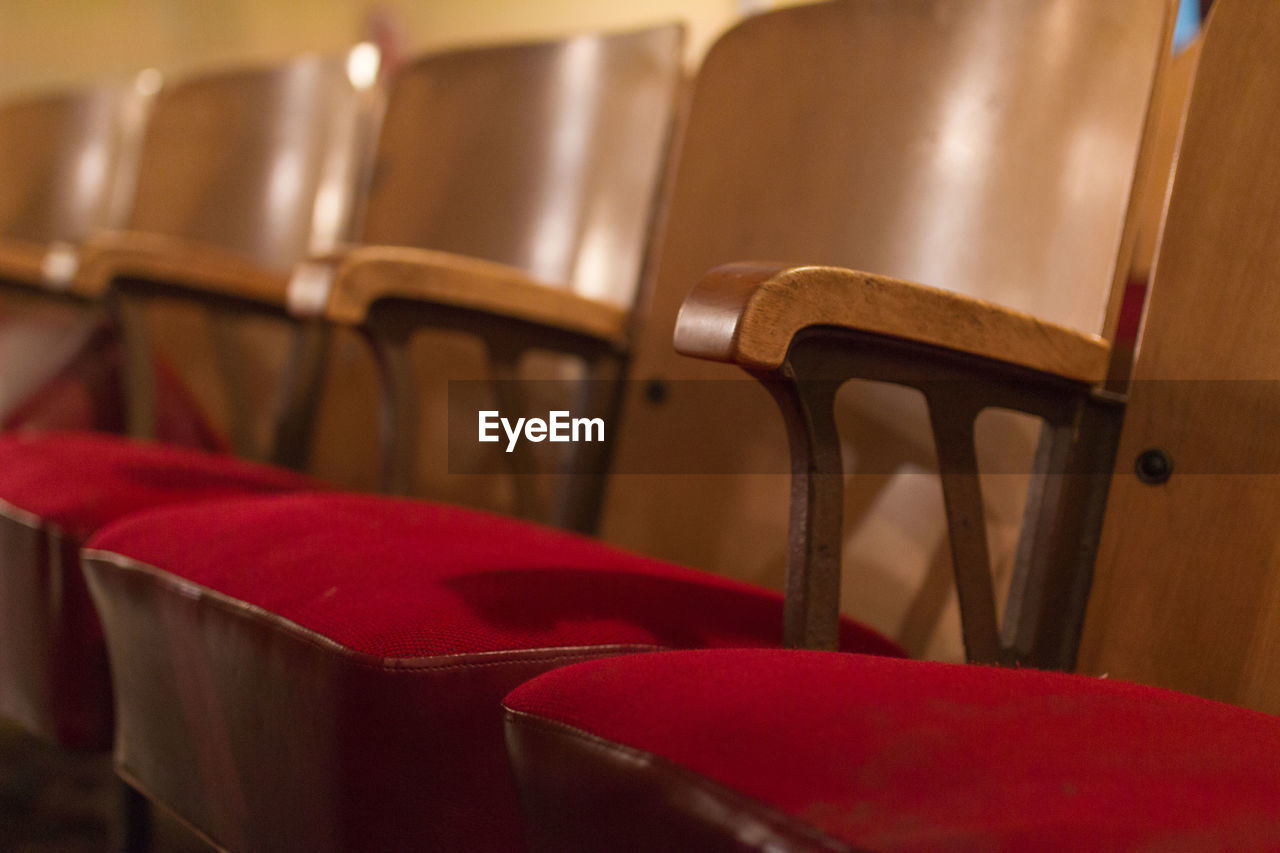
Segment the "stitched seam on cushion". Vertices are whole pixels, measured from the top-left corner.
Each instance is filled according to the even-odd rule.
[[[833,853],[856,853],[857,849],[788,814],[765,802],[738,792],[719,782],[674,761],[652,752],[617,742],[569,724],[531,713],[513,709],[504,704],[503,709],[509,720],[579,740],[607,753],[619,754],[641,763],[646,763],[659,767],[691,787],[699,788],[720,800],[728,812],[734,812],[751,818],[784,835],[790,835],[792,841],[798,840],[819,845]]]
[[[391,658],[354,649],[276,613],[199,584],[154,566],[111,551],[99,549],[82,549],[82,561],[96,560],[121,570],[133,572],[153,583],[199,603],[204,603],[245,619],[261,622],[296,640],[342,656],[352,665],[385,672],[404,671],[443,671],[484,668],[516,664],[540,663],[557,660],[584,660],[615,654],[661,651],[667,647],[654,644],[610,644],[469,652],[400,658]]]

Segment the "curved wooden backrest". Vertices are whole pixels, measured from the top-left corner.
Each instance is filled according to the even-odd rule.
[[[681,28],[669,26],[630,33],[585,36],[553,42],[468,49],[427,56],[403,68],[393,81],[381,134],[372,189],[364,215],[363,242],[424,247],[502,262],[525,269],[547,282],[568,283],[581,294],[630,305],[638,279],[681,70]]]
[[[1107,512],[1080,659],[1081,669],[1175,688],[1280,713],[1280,352],[1280,65],[1280,7],[1270,0],[1217,0],[1207,24],[1162,235]],[[1173,462],[1173,476],[1163,484],[1141,483],[1133,469],[1139,453],[1162,448]]]
[[[186,238],[240,254],[269,268],[286,271],[309,252],[327,250],[347,233],[353,181],[347,147],[356,144],[359,94],[349,81],[342,58],[309,56],[282,65],[206,74],[182,81],[160,92],[155,101],[145,139],[135,201],[128,229]]]
[[[698,78],[643,336],[638,343],[604,524],[606,537],[668,557],[760,580],[775,580],[784,559],[787,482],[783,476],[752,480],[745,474],[788,471],[786,444],[778,413],[763,391],[739,391],[732,414],[708,409],[696,390],[649,394],[649,380],[736,379],[744,376],[733,368],[676,357],[670,344],[676,313],[691,285],[711,267],[738,259],[845,266],[951,289],[1087,331],[1107,332],[1110,294],[1132,240],[1124,226],[1156,73],[1166,53],[1174,14],[1165,0],[835,0],[768,13],[746,20],[714,45]],[[919,445],[923,467],[933,464],[923,411],[884,404],[870,409],[884,442]],[[740,471],[744,476],[628,478],[667,457],[670,471]],[[860,442],[855,454],[883,454],[879,439]],[[942,535],[937,526],[918,537],[933,542]]]
[[[95,228],[118,226],[128,200],[127,164],[137,140],[131,107],[139,107],[137,96],[126,86],[105,85],[29,98],[0,105],[0,235],[45,244],[57,241],[76,242]]]

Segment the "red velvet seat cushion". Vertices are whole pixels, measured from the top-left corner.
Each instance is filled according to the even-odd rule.
[[[667,804],[708,798],[724,807],[701,809],[724,839],[754,820],[801,838],[813,834],[799,849],[857,848],[883,850],[966,849],[1274,849],[1280,838],[1280,719],[1174,692],[1080,676],[825,653],[769,650],[718,650],[629,656],[566,667],[526,683],[507,696],[509,738],[519,767],[522,737],[532,738],[519,775],[535,789],[529,799],[544,809],[576,809],[560,826],[585,821],[603,850],[624,827],[593,826],[591,814],[610,815],[612,791],[590,775],[591,764],[604,768],[621,754],[636,773],[650,761],[658,768],[650,781],[682,784],[685,792]],[[567,774],[556,753],[578,755],[577,773]],[[639,814],[643,796],[632,792],[628,808]]]
[[[240,460],[230,456],[91,433],[43,433],[22,432],[0,435],[0,500],[61,528],[63,533],[85,538],[107,523],[131,512],[178,502],[246,494],[323,488],[317,481],[289,471]]]
[[[106,656],[100,627],[78,566],[80,543],[99,526],[130,512],[165,504],[242,494],[320,488],[316,481],[292,473],[213,454],[86,433],[14,433],[0,437],[0,714],[68,746],[103,749],[111,743],[111,698]]]
[[[168,508],[119,521],[93,538],[87,547],[120,554],[276,615],[357,652],[379,657],[425,657],[606,644],[701,647],[773,644],[782,636],[778,595],[750,585],[614,549],[595,540],[493,514],[442,504],[360,495],[304,494]],[[895,644],[848,620],[842,626],[844,647],[877,653],[902,654]]]
[[[663,647],[773,645],[781,636],[781,597],[747,585],[617,550],[580,536],[458,507],[369,496],[302,494],[170,507],[128,517],[100,531],[85,548],[85,568],[106,630],[121,711],[120,769],[133,782],[230,849],[521,849],[520,828],[502,738],[501,697],[539,672],[583,659]],[[846,622],[842,637],[850,648],[898,654],[897,646],[865,628]]]

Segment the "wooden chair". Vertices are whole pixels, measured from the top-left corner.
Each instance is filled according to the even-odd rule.
[[[146,434],[154,419],[153,378],[143,312],[153,299],[186,298],[239,313],[302,314],[307,327],[291,383],[296,401],[277,422],[276,461],[302,461],[302,430],[325,328],[314,316],[334,267],[349,312],[371,280],[382,296],[369,331],[394,360],[398,343],[412,329],[449,319],[395,305],[395,283],[426,278],[445,287],[459,303],[455,324],[468,329],[470,302],[505,298],[504,289],[546,292],[566,306],[591,305],[585,298],[536,284],[533,275],[555,275],[570,285],[628,302],[637,281],[675,109],[680,74],[681,30],[669,25],[639,32],[463,50],[427,57],[403,69],[390,91],[368,198],[358,213],[363,238],[400,241],[396,246],[336,246],[348,217],[346,188],[359,178],[361,94],[352,90],[340,65],[310,58],[273,71],[249,71],[193,80],[158,96],[148,133],[137,197],[127,230],[90,237],[81,251],[74,292],[111,301],[125,329],[132,354],[130,400],[136,434]],[[202,505],[215,496],[323,488],[313,479],[223,456],[97,436],[0,437],[0,600],[7,633],[20,635],[0,657],[0,693],[6,710],[28,725],[66,741],[111,742],[108,672],[97,621],[75,566],[80,545],[97,529],[139,510],[182,502]],[[613,350],[571,328],[536,341],[602,358]],[[615,332],[626,311],[612,306],[588,312],[586,319]],[[35,603],[53,588],[67,600],[56,613]],[[453,253],[480,251],[486,260]],[[390,269],[390,282],[371,274]],[[314,263],[293,264],[311,252]]]
[[[361,330],[374,345],[382,378],[382,489],[399,495],[412,491],[419,410],[444,412],[448,400],[419,399],[423,389],[413,370],[408,344],[423,329],[451,330],[476,337],[485,349],[485,367],[499,394],[508,392],[529,350],[556,351],[591,363],[593,375],[617,374],[626,349],[629,309],[634,304],[673,120],[682,33],[674,26],[631,33],[428,55],[401,68],[393,85],[378,149],[376,177],[365,206],[358,246],[312,262],[295,275],[291,297],[295,311]],[[516,478],[520,510],[527,516],[546,515],[525,476]],[[422,127],[445,127],[449,132],[424,133]],[[437,374],[457,365],[431,364]]]
[[[226,846],[519,848],[514,799],[500,741],[499,698],[520,680],[577,659],[656,649],[777,644],[783,605],[778,595],[530,524],[449,506],[368,496],[309,494],[163,508],[125,518],[87,543],[83,561],[109,639],[125,735],[120,760],[128,777]],[[1024,62],[996,77],[1028,102],[1054,104],[1052,127],[1019,125],[1016,110],[991,112],[991,158],[1020,175],[1057,146],[1067,127],[1101,133],[1125,155],[1126,167],[1089,186],[1105,198],[1084,217],[1112,246],[1095,268],[1098,314],[1115,266],[1147,109],[1172,17],[1163,0],[1131,6],[1123,17],[1111,5],[1083,0],[1063,18],[1060,4],[889,4],[848,0],[758,15],[729,33],[713,48],[695,87],[649,296],[654,305],[671,304],[713,263],[745,254],[802,258],[809,249],[839,254],[841,246],[905,199],[935,169],[880,182],[883,198],[861,193],[857,177],[881,177],[902,151],[930,151],[936,127],[920,120],[953,85],[939,67],[1014,51]],[[462,317],[499,346],[541,324],[542,346],[560,339],[588,357],[613,359],[625,321],[608,305],[553,291],[502,269],[475,266],[471,280],[504,286],[454,287],[459,262],[429,254],[357,249],[318,277],[329,316],[368,320],[379,306],[416,301]],[[953,294],[921,289],[932,305],[966,305],[1036,332],[1085,357],[1072,370],[1105,374],[1106,344]],[[917,86],[894,114],[873,108],[863,93],[906,74]],[[901,652],[874,632],[845,621],[839,628],[842,649],[889,654]],[[1058,57],[1088,48],[1088,62],[1062,64],[1029,45],[1035,33],[1062,31],[1074,38]],[[1043,233],[1039,250],[1016,244],[1034,259],[1070,257]],[[1020,287],[1037,285],[1057,267],[1047,261],[1016,277]],[[1095,48],[1123,24],[1127,48],[1100,56]],[[1038,213],[1057,222],[1060,194],[1044,192]],[[266,791],[290,791],[288,808],[274,808]],[[1017,143],[996,143],[994,131],[1007,123]],[[1007,104],[994,82],[980,103]],[[954,215],[951,195],[933,199],[941,215]],[[355,274],[362,251],[370,259],[366,276]],[[156,675],[171,672],[193,673],[177,682]],[[659,312],[657,336],[672,330]],[[212,742],[209,754],[182,746]]]
[[[1276,422],[1274,321],[1277,301],[1280,180],[1280,77],[1272,72],[1280,41],[1280,10],[1266,0],[1219,0],[1210,16],[1171,192],[1109,501],[1082,663],[1112,678],[893,660],[809,651],[701,651],[612,658],[560,669],[519,687],[508,698],[507,732],[534,850],[654,849],[835,851],[857,849],[1273,849],[1280,838],[1280,718],[1114,678],[1121,673],[1275,710],[1276,685],[1266,644],[1275,631],[1269,591],[1274,574],[1278,485],[1266,428]],[[946,334],[1003,326],[1005,333],[966,343],[995,343],[1009,356],[1014,327],[1032,320],[850,271],[812,268],[768,275],[752,304],[738,313],[734,357],[762,365],[765,349],[791,338],[790,360],[807,338],[865,350],[870,332],[902,317],[891,305],[905,295],[948,302]],[[722,268],[693,292],[681,320],[681,341],[720,339],[706,315],[712,293],[757,285],[760,269]],[[805,278],[822,285],[822,314],[806,316],[815,295],[791,286]]]
[[[845,78],[839,52],[825,51],[818,11],[796,12],[792,27],[814,40],[813,60],[793,67],[818,89],[846,85],[856,94],[829,110],[802,112],[772,92],[763,64],[737,91],[743,107],[770,112],[771,144],[706,126],[704,162],[734,162],[757,179],[732,187],[709,168],[705,185],[687,192],[705,204],[671,212],[672,233],[690,233],[698,223],[725,221],[725,231],[667,247],[658,281],[692,282],[726,258],[796,261],[861,269],[931,284],[1111,339],[1135,236],[1125,216],[1143,195],[1146,167],[1133,177],[1149,90],[1144,82],[1168,47],[1155,22],[1166,10],[1085,3],[1067,6],[973,3],[967,12],[931,18],[926,4],[902,3],[895,14],[850,5],[845,14],[895,18],[866,28],[854,51],[884,57],[874,73]],[[637,343],[602,526],[608,540],[702,567],[781,585],[789,461],[773,401],[735,368],[680,359],[669,345],[685,285],[655,289],[649,323]],[[827,477],[832,501],[843,491],[849,528],[872,519],[897,470],[955,466],[957,459],[935,459],[928,417],[916,396],[868,382],[840,393],[834,406],[851,478]],[[892,547],[839,533],[840,517],[824,517],[833,530],[822,540],[832,565],[843,550],[848,566],[846,589],[867,590],[858,580],[895,561],[926,559],[942,532],[918,520],[932,504],[933,492],[914,482],[913,498],[899,517],[878,530]],[[943,477],[950,520],[956,570],[984,589],[994,585],[982,533],[997,520],[955,494],[977,481]],[[972,658],[995,659],[1011,643],[1022,658],[1046,660],[1052,640],[997,638],[993,610],[978,617],[965,589],[965,647]],[[996,474],[1027,474],[1033,465],[1017,448],[1037,446],[1035,432],[1014,421],[993,437]],[[1003,538],[1017,539],[1025,477],[999,476],[984,481],[988,503],[1001,506]],[[901,69],[891,61],[895,44],[930,45],[931,38],[953,45]],[[764,211],[750,228],[738,226],[737,211],[755,206]],[[870,119],[860,113],[865,103],[884,97],[888,103]],[[875,611],[848,596],[843,609],[866,617]],[[725,408],[734,411],[732,432],[720,426]],[[1093,368],[1105,374],[1107,357],[1100,348]],[[1027,70],[1053,57],[1054,71]],[[1111,409],[1095,397],[1091,417]],[[1024,559],[1015,588],[1029,583]]]
[[[99,156],[105,169],[110,144],[121,145],[105,111],[110,100],[96,100],[80,119],[74,111],[61,120],[103,125],[69,161],[50,162],[50,177],[13,197],[27,229],[4,248],[25,247],[34,282],[91,304],[107,304],[125,341],[123,370],[130,432],[140,437],[172,437],[172,384],[161,378],[146,338],[144,312],[153,296],[173,294],[238,308],[282,310],[291,263],[344,237],[360,161],[355,145],[363,95],[353,88],[340,58],[308,57],[277,66],[212,73],[163,86],[150,103],[136,169],[121,209],[108,214],[106,200],[81,199],[58,218],[54,200],[80,192],[78,179]],[[64,482],[51,491],[39,465],[46,458],[26,451],[29,432],[6,436],[5,497],[0,503],[0,612],[5,634],[0,647],[0,714],[67,748],[107,749],[112,743],[111,691],[100,630],[76,563],[86,524],[128,506],[130,498],[118,485],[92,483],[128,464],[119,451],[131,444],[110,436],[60,434],[63,449],[50,460]],[[190,450],[157,447],[159,457],[174,460],[169,472],[147,478],[131,498],[200,497],[314,486],[309,479],[272,471],[257,472],[229,460],[214,469],[185,462]],[[136,799],[128,801],[126,845],[131,849],[145,847],[149,833],[146,811]],[[282,419],[280,448],[295,450],[302,416],[289,412]],[[69,511],[56,525],[44,525],[32,512],[49,511],[48,499]],[[42,165],[40,152],[19,150],[34,166]],[[33,278],[37,258],[44,278]],[[56,234],[65,242],[42,244]]]
[[[110,301],[126,344],[126,386],[130,433],[143,439],[156,436],[156,378],[145,316],[157,300],[183,300],[209,306],[225,372],[236,378],[234,320],[249,314],[286,318],[285,295],[293,265],[311,253],[328,250],[349,238],[357,192],[367,173],[369,140],[377,110],[377,92],[358,89],[348,77],[344,57],[308,56],[279,65],[219,72],[180,81],[157,94],[145,139],[133,206],[120,231],[95,233],[82,247],[71,290],[80,297]],[[256,444],[247,421],[252,411],[241,384],[231,381],[229,423],[233,446],[241,456],[273,458],[296,468],[304,458],[309,399],[303,393],[292,410],[279,404],[266,448]],[[310,329],[295,337],[292,370],[316,387],[323,349],[319,334]]]
[[[87,350],[101,350],[100,316],[32,294],[39,289],[46,294],[64,292],[74,271],[74,246],[94,229],[120,224],[131,197],[131,175],[148,98],[135,87],[105,84],[26,98],[0,105],[0,236],[0,278],[6,310],[0,326],[0,360],[5,365],[0,384],[0,417],[11,420],[20,416],[30,400]]]

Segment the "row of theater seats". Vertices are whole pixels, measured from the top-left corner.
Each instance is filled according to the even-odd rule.
[[[598,393],[583,399],[627,430],[617,451],[659,453],[682,439],[677,409],[637,409],[622,381],[680,363],[671,351],[744,368],[766,386],[787,424],[794,462],[787,596],[615,549],[587,537],[443,504],[336,492],[301,474],[213,453],[89,434],[8,434],[0,442],[0,712],[69,746],[113,748],[121,776],[219,846],[232,850],[781,849],[1272,847],[1280,837],[1280,725],[1270,716],[1151,688],[1062,674],[905,661],[894,643],[839,614],[842,457],[833,417],[835,389],[852,377],[905,384],[925,393],[943,481],[966,650],[972,662],[1070,666],[1084,609],[1112,462],[1151,428],[1212,407],[1170,382],[1129,401],[1108,384],[1122,286],[1135,262],[1139,198],[1165,185],[1151,158],[1151,116],[1166,86],[1172,6],[1163,0],[1025,0],[1001,2],[837,0],[754,16],[720,38],[700,67],[687,110],[678,109],[680,36],[676,28],[430,55],[395,72],[385,102],[326,59],[192,79],[153,94],[124,231],[17,232],[0,247],[4,279],[108,303],[125,338],[130,427],[154,436],[160,395],[137,306],[161,293],[300,319],[287,405],[280,408],[276,461],[300,462],[329,324],[362,328],[385,366],[388,489],[404,487],[414,389],[403,354],[410,332],[443,326],[480,337],[499,379],[530,349],[551,349],[585,361]],[[1133,375],[1179,379],[1213,328],[1233,328],[1242,348],[1266,328],[1275,258],[1280,79],[1267,65],[1280,43],[1280,17],[1266,0],[1220,0],[1207,29]],[[1002,626],[997,618],[974,454],[973,421],[990,406],[1032,413],[1048,424],[1027,558]],[[591,530],[604,489],[599,459],[574,458],[558,521]],[[1156,452],[1139,472],[1151,483],[1169,480],[1169,458]]]

